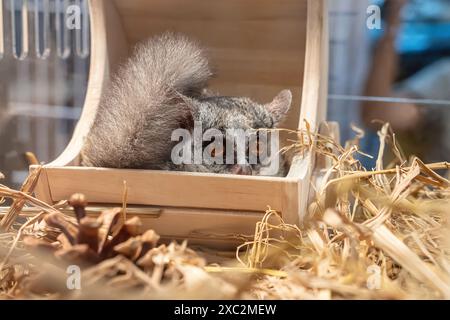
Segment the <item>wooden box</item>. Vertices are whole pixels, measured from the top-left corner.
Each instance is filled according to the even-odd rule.
[[[57,159],[42,168],[36,190],[37,197],[50,203],[69,198],[72,193],[83,192],[90,203],[100,206],[121,205],[126,180],[128,213],[143,216],[146,226],[154,228],[165,238],[180,239],[218,244],[229,244],[236,240],[236,234],[252,234],[257,221],[261,219],[268,206],[277,210],[288,223],[299,223],[306,208],[314,162],[314,154],[294,158],[287,177],[267,177],[245,176],[79,167],[79,154],[94,118],[104,88],[118,64],[126,58],[135,43],[150,36],[169,30],[182,32],[198,40],[207,47],[218,75],[211,83],[211,88],[223,94],[248,96],[260,102],[270,101],[281,89],[288,88],[293,92],[293,104],[284,128],[297,129],[307,120],[314,130],[325,119],[326,107],[328,50],[326,0],[321,0],[109,0],[89,0],[91,23],[91,61],[88,88],[83,112],[72,138],[66,149]]]

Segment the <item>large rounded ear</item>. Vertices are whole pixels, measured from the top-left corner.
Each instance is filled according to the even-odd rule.
[[[273,100],[273,101],[265,105],[266,109],[269,111],[272,116],[274,121],[274,125],[278,124],[285,116],[289,110],[292,100],[292,94],[290,90],[282,90]]]

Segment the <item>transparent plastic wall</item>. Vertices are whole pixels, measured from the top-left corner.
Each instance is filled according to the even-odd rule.
[[[329,98],[328,118],[339,122],[341,126],[341,135],[343,140],[352,138],[355,134],[351,128],[353,124],[365,130],[366,135],[362,142],[361,148],[370,154],[377,154],[379,145],[376,131],[381,125],[377,120],[390,122],[403,149],[405,156],[417,155],[428,162],[450,161],[450,0],[329,0],[330,42]],[[369,169],[375,165],[375,159],[362,158],[363,162]]]
[[[66,146],[81,112],[86,90],[89,64],[90,42],[89,17],[87,0],[0,0],[0,171],[6,175],[7,183],[17,186],[22,182],[27,173],[28,167],[24,154],[27,150],[35,153],[39,161],[46,162],[53,160]]]

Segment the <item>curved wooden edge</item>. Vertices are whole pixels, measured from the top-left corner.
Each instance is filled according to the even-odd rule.
[[[328,85],[328,59],[329,53],[328,46],[328,11],[327,0],[308,0],[307,27],[307,31],[304,74],[304,78],[302,92],[302,98],[300,114],[298,124],[298,130],[305,129],[306,121],[310,125],[310,129],[314,131],[318,130],[320,123],[326,120]],[[306,175],[306,170],[308,166],[305,161],[309,162],[313,158],[306,156],[294,158],[288,176],[293,178],[297,177],[302,180]],[[309,166],[314,165],[310,162]]]
[[[313,131],[318,130],[319,123],[326,120],[327,105],[328,83],[329,35],[328,34],[328,9],[327,0],[308,0],[307,31],[304,74],[301,108],[299,120],[299,129],[305,128],[305,119],[308,123]]]
[[[306,129],[306,121],[313,132],[318,130],[320,123],[326,120],[328,85],[328,59],[329,55],[328,18],[328,6],[327,0],[308,0],[307,25],[307,31],[303,88],[302,89],[302,98],[298,129]],[[308,153],[303,156],[295,156],[292,162],[288,177],[298,179],[298,184],[292,188],[291,192],[296,194],[295,205],[291,205],[289,216],[289,220],[297,223],[301,223],[307,212],[308,200],[310,197],[313,169],[315,165],[315,155],[312,153]]]
[[[86,97],[81,116],[69,143],[60,156],[52,162],[46,165],[51,167],[58,166],[77,165],[79,156],[84,140],[90,129],[95,117],[102,93],[109,78],[110,69],[118,60],[126,55],[128,48],[126,37],[121,24],[121,20],[111,0],[89,0],[90,19],[91,29],[91,45],[90,66]]]

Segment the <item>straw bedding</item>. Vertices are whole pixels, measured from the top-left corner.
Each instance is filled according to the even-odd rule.
[[[214,298],[259,299],[450,299],[450,183],[447,176],[450,168],[449,162],[425,164],[418,158],[404,156],[387,124],[379,131],[380,145],[375,170],[366,171],[357,159],[362,155],[357,146],[364,133],[356,128],[357,136],[343,147],[327,136],[313,133],[308,129],[289,133],[296,137],[285,151],[298,155],[314,152],[318,155],[318,163],[328,163],[327,168],[319,172],[311,186],[314,195],[301,226],[286,224],[279,215],[269,207],[263,219],[256,224],[254,236],[236,235],[246,239],[233,253],[208,251],[200,248],[190,248],[188,242],[160,244],[158,235],[152,230],[140,230],[140,219],[126,217],[123,207],[104,212],[100,218],[67,216],[60,210],[69,205],[66,201],[52,206],[35,199],[31,194],[38,172],[31,174],[19,192],[0,184],[0,198],[14,200],[13,205],[2,212],[0,240],[0,297],[5,299],[24,298],[175,298],[208,299]],[[67,265],[81,266],[81,290],[70,290],[68,283]],[[388,150],[394,159],[386,165],[384,159]]]

